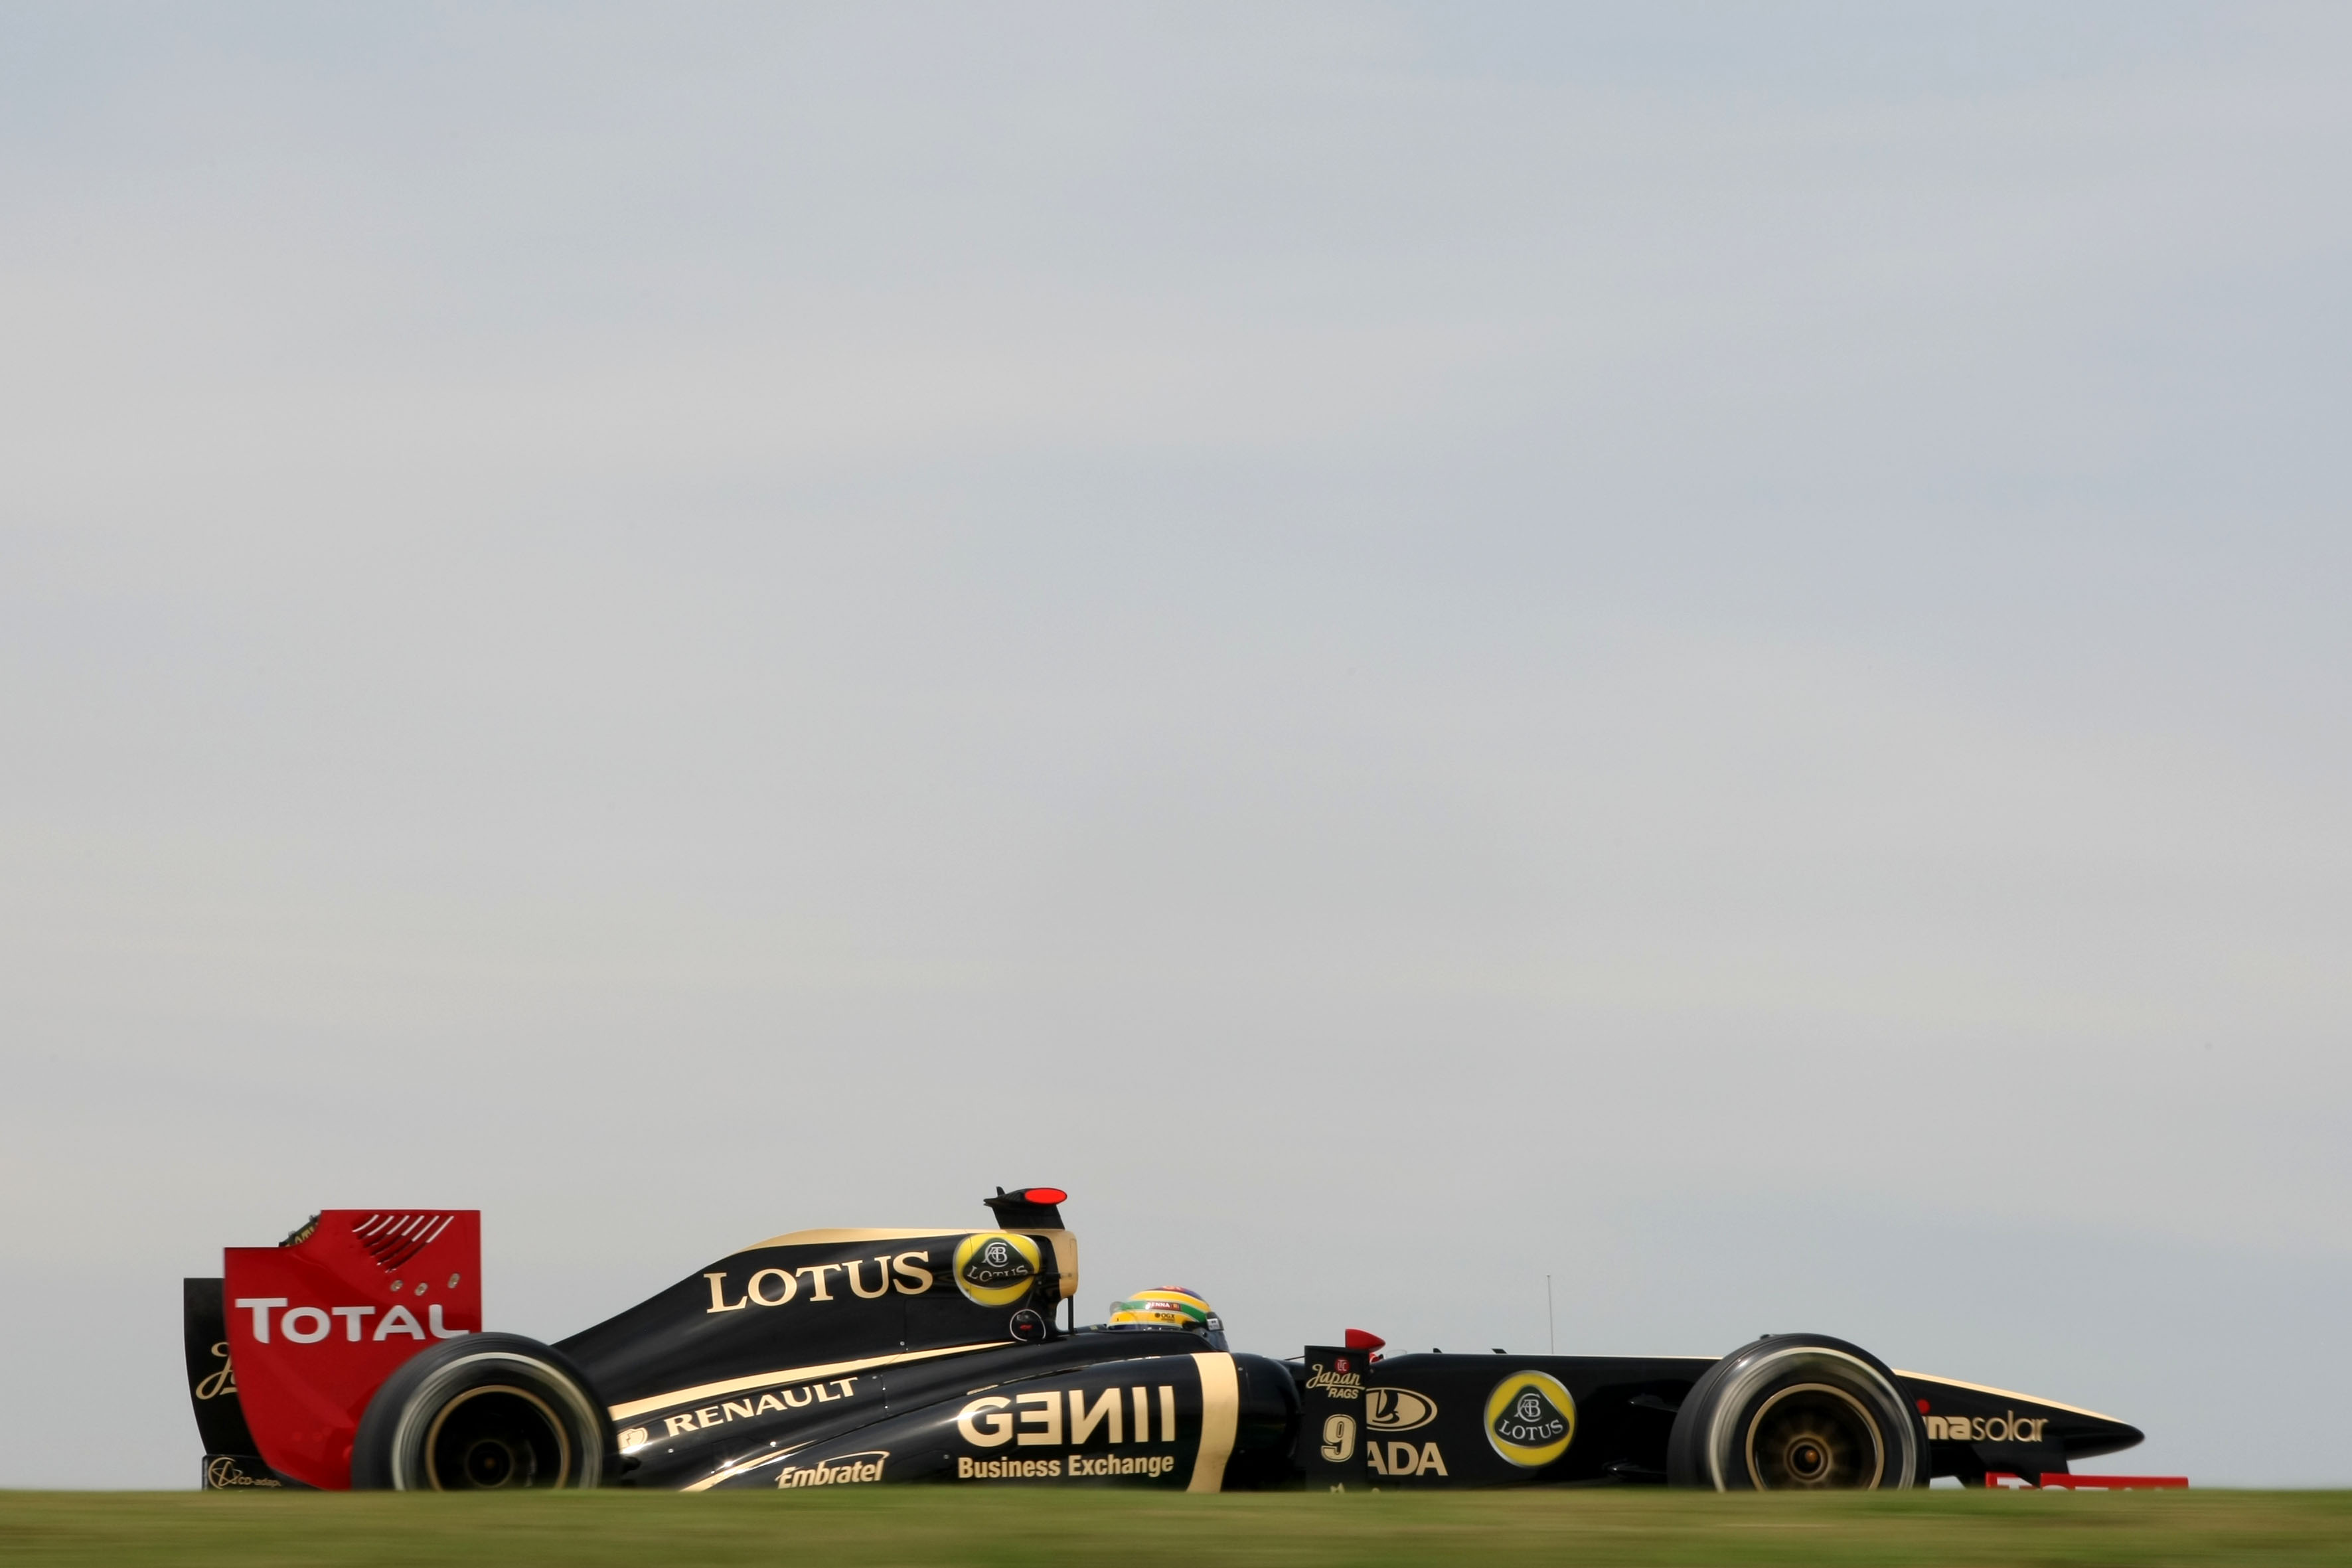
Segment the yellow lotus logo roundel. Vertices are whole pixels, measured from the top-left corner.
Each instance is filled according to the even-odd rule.
[[[1509,1464],[1526,1468],[1540,1468],[1558,1459],[1572,1443],[1575,1423],[1574,1398],[1559,1380],[1542,1372],[1524,1371],[1508,1375],[1489,1394],[1485,1409],[1486,1436],[1494,1450]]]
[[[1024,1299],[1041,1270],[1041,1254],[1035,1242],[1028,1237],[998,1231],[969,1235],[956,1247],[951,1269],[957,1285],[966,1298],[982,1306],[1007,1307]]]

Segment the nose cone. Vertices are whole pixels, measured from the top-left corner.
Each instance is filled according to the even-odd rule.
[[[2126,1449],[2144,1442],[2145,1435],[2141,1429],[2108,1416],[2050,1406],[2060,1413],[2053,1416],[2049,1429],[2064,1447],[2069,1461],[2094,1458]]]
[[[1912,1373],[1897,1373],[1898,1379],[1924,1419],[1935,1473],[1966,1475],[1992,1469],[2032,1474],[2037,1468],[2052,1468],[2128,1448],[2145,1440],[2141,1429],[2105,1415],[2026,1394]]]

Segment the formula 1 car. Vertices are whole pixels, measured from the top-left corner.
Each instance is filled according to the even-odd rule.
[[[478,1211],[324,1210],[276,1247],[228,1248],[223,1278],[184,1281],[186,1355],[208,1486],[458,1489],[633,1486],[688,1490],[905,1482],[1139,1485],[1191,1490],[1663,1483],[1726,1489],[1891,1489],[2005,1474],[2063,1482],[2071,1462],[2139,1443],[2136,1427],[2056,1402],[1891,1368],[1854,1344],[1813,1333],[1769,1335],[1719,1358],[1381,1354],[1382,1341],[1360,1330],[1288,1361],[1231,1352],[1213,1315],[1171,1327],[1076,1326],[1077,1249],[1055,1188],[998,1189],[989,1228],[809,1229],[755,1243],[555,1346],[481,1329]]]

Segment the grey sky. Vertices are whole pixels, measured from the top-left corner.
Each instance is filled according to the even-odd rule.
[[[480,1205],[495,1321],[555,1338],[756,1237],[804,1224],[967,1222],[994,1182],[1062,1182],[1087,1250],[1084,1305],[1163,1279],[1198,1286],[1267,1352],[1360,1323],[1407,1345],[1541,1347],[1550,1272],[1564,1349],[1717,1352],[1768,1329],[1845,1332],[1895,1362],[2110,1410],[2152,1432],[2130,1464],[2211,1480],[2352,1483],[2337,1336],[2352,1270],[2352,725],[2346,422],[2352,333],[2352,14],[2331,6],[910,7],[120,6],[14,5],[0,19],[0,1290],[17,1361],[0,1484],[189,1484],[197,1447],[176,1377],[176,1281],[330,1204]]]

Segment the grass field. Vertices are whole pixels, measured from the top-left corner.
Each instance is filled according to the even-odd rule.
[[[1208,1563],[1307,1568],[1474,1562],[1499,1565],[1868,1564],[1882,1568],[2029,1568],[2042,1564],[2352,1564],[2352,1492],[2199,1492],[2110,1496],[1941,1492],[1895,1497],[1724,1497],[1643,1490],[1402,1496],[1303,1494],[1189,1498],[1126,1493],[876,1489],[870,1491],[687,1496],[613,1492],[533,1497],[0,1492],[0,1563],[13,1568],[68,1564],[358,1568],[476,1563],[510,1568],[716,1568],[742,1563],[1003,1568],[1198,1568]]]

